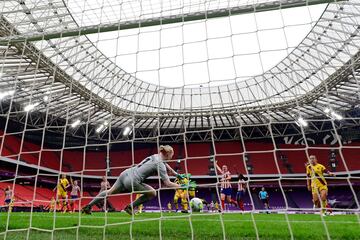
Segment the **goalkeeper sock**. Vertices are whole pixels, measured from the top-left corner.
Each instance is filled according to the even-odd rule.
[[[145,194],[142,195],[129,205],[133,206],[131,207],[133,208],[137,207],[142,204],[146,202],[152,198],[153,197],[149,197],[149,195]]]
[[[178,202],[174,202],[175,208],[177,211],[179,207],[178,205]]]
[[[97,204],[105,198],[107,194],[107,193],[106,189],[105,191],[100,192],[97,196],[92,199],[92,201],[87,205],[91,207],[92,207],[92,206]]]

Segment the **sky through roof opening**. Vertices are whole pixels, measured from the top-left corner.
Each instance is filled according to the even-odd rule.
[[[262,74],[275,66],[283,59],[303,40],[320,17],[327,5],[326,4],[247,14],[197,21],[111,32],[87,35],[97,48],[121,68],[142,81],[166,87],[193,87],[222,85],[246,80]],[[146,0],[143,6],[143,11],[136,12],[133,5],[128,2],[118,5],[105,4],[108,8],[97,9],[94,0],[83,3],[73,0],[69,0],[67,3],[74,18],[80,26],[126,20],[158,16],[167,16],[174,13],[168,9],[163,11],[146,10]],[[151,1],[151,6],[162,6],[160,1]],[[203,10],[200,8],[196,9],[193,4],[185,11]],[[180,10],[174,4],[175,14]]]

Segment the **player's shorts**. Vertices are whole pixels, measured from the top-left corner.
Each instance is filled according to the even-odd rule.
[[[262,203],[265,204],[269,204],[269,200],[267,198],[265,199],[261,199]]]
[[[6,205],[9,205],[11,203],[11,199],[5,199],[4,201]]]
[[[58,191],[60,192],[57,192],[57,195],[62,198],[64,199],[67,198],[67,192],[62,191]]]
[[[232,194],[232,188],[223,188],[221,191],[221,193],[227,196]]]
[[[79,198],[78,197],[77,195],[71,195],[71,199],[75,200]]]
[[[315,186],[312,186],[312,193],[315,194],[320,194],[320,192],[324,190],[328,191],[328,189],[327,185],[319,185]]]
[[[134,191],[143,192],[153,191],[153,189],[148,185],[144,183],[143,184],[143,179],[135,175],[134,176],[133,170],[130,168],[121,173],[120,175],[111,188],[115,188],[115,191],[118,193],[130,192]]]
[[[174,199],[177,199],[182,198],[183,192],[185,190],[181,190],[179,189],[175,191]]]
[[[195,190],[188,190],[189,199],[190,198],[194,198],[195,196]]]
[[[243,198],[245,195],[245,191],[238,191],[236,195],[236,200],[238,201],[242,199],[243,199]]]

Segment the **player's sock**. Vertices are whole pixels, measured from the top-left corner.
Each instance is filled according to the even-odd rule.
[[[82,213],[87,214],[91,214],[91,207],[89,205],[85,205],[87,206],[84,206],[81,210]]]
[[[234,206],[238,206],[237,203],[234,199],[230,199],[230,203],[234,205]]]
[[[141,204],[140,206],[139,204],[138,211],[140,213],[142,213],[143,208],[143,204]]]
[[[67,202],[64,202],[63,204],[63,208],[62,209],[64,213],[68,210],[68,206]]]
[[[221,205],[222,209],[220,210],[224,211],[225,209],[225,200],[221,200]]]
[[[331,213],[332,213],[332,211],[331,207],[329,203],[327,203],[326,207],[328,212]]]
[[[124,210],[124,211],[130,215],[133,215],[134,211],[133,213],[133,208],[129,205],[127,205]]]
[[[244,204],[242,200],[240,200],[238,201],[238,205],[240,209],[240,210],[244,211]]]
[[[189,208],[189,206],[186,201],[183,206],[183,208],[186,212]]]
[[[326,211],[327,204],[327,200],[321,200],[321,204],[322,210],[321,208],[322,213],[325,213]]]
[[[182,200],[182,204],[183,210],[187,211],[188,209],[188,205],[187,200]]]
[[[176,212],[177,210],[178,212],[179,204],[178,206],[178,201],[177,201],[175,202],[174,203]]]

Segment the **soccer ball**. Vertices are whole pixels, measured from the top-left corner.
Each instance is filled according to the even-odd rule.
[[[195,212],[200,212],[203,208],[203,203],[201,199],[198,198],[194,198],[190,200],[190,206],[192,211]]]

